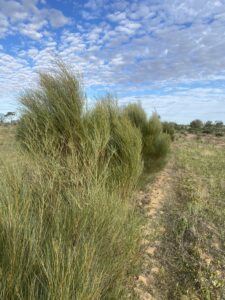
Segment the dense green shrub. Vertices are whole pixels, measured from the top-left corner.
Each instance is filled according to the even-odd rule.
[[[148,121],[147,116],[144,110],[140,104],[136,103],[131,103],[133,104],[128,104],[124,109],[124,114],[127,115],[130,120],[135,127],[139,128],[143,136],[146,133]]]
[[[169,134],[171,138],[172,141],[174,141],[175,137],[175,127],[174,123],[170,122],[164,122],[162,123],[163,127],[163,132]]]
[[[163,128],[158,115],[154,112],[149,120],[147,127],[147,130],[144,136],[143,141],[144,146],[143,147],[143,151],[146,164],[147,163],[148,163],[150,159],[159,158],[164,158],[169,151],[170,145],[170,141],[171,141],[170,137],[167,133],[163,133]]]
[[[161,123],[160,119],[157,113],[153,113],[149,121],[145,112],[140,104],[129,104],[124,110],[124,116],[127,116],[135,127],[139,128],[142,134],[143,153],[143,157],[146,165],[148,165],[151,159],[159,159],[165,157],[169,151],[171,141],[174,137],[175,131],[173,125],[169,123]]]
[[[127,115],[124,115],[123,111],[118,106],[115,100],[112,97],[108,96],[97,103],[94,109],[93,109],[87,114],[86,123],[89,131],[88,135],[90,144],[91,154],[90,152],[87,157],[91,157],[92,153],[95,153],[95,159],[100,170],[104,169],[107,166],[110,177],[114,184],[116,183],[123,186],[134,186],[142,171],[142,138],[140,130],[133,125]]]
[[[190,123],[190,127],[193,129],[199,129],[203,127],[203,122],[201,120],[197,119],[195,120],[194,120]]]

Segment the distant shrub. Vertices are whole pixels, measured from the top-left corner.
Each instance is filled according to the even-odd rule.
[[[170,135],[172,141],[174,141],[175,135],[175,127],[174,123],[170,122],[164,122],[162,123],[163,127],[163,132],[166,133]]]
[[[213,129],[209,127],[210,128],[207,128],[203,129],[202,133],[207,134],[212,134],[213,133]]]
[[[165,133],[163,133],[159,135],[154,137],[155,136],[150,135],[146,137],[145,152],[145,157],[147,161],[151,158],[162,158],[166,156],[168,154],[170,147],[171,140],[169,135]]]
[[[132,104],[128,104],[124,109],[124,114],[127,115],[131,122],[135,127],[139,128],[142,134],[144,135],[146,131],[148,122],[147,116],[144,110],[141,106],[140,104],[134,103]]]
[[[147,129],[147,134],[149,134],[153,136],[156,136],[162,133],[162,122],[161,124],[160,119],[157,113],[153,113],[148,122]]]
[[[204,127],[209,128],[213,126],[213,122],[211,121],[207,121],[204,126]]]
[[[224,132],[216,132],[215,135],[216,137],[220,137],[224,136]]]
[[[169,151],[170,145],[170,141],[171,141],[170,137],[167,133],[163,133],[163,128],[159,118],[157,114],[155,113],[154,112],[149,120],[146,133],[145,133],[143,142],[144,146],[143,151],[145,160],[148,164],[149,159],[154,158],[162,158],[166,156],[166,155]]]
[[[199,129],[203,127],[203,122],[201,120],[197,119],[195,120],[194,120],[190,123],[190,127],[193,129]]]
[[[202,128],[197,128],[189,127],[187,130],[188,133],[197,134],[202,132]]]
[[[141,131],[142,135],[142,139],[143,149],[142,151],[144,160],[146,165],[148,165],[151,159],[157,159],[165,157],[169,150],[171,141],[174,137],[175,131],[172,123],[165,124],[165,128],[160,120],[160,118],[157,113],[153,113],[149,121],[145,112],[142,107],[138,104],[130,104],[124,108],[123,112],[124,116],[128,116],[132,124]]]
[[[222,128],[224,124],[223,123],[222,121],[215,121],[215,127],[218,128]]]

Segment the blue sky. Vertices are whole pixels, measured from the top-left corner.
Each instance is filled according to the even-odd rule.
[[[152,111],[157,110],[163,120],[168,120],[187,123],[196,118],[207,120],[225,120],[225,0],[125,0],[72,0],[57,1],[39,0],[24,0],[12,1],[0,0],[0,113],[17,110],[19,105],[17,101],[18,97],[26,88],[35,86],[38,70],[46,69],[51,63],[52,58],[58,56],[71,66],[75,72],[82,74],[83,82],[90,100],[105,92],[110,92],[117,96],[121,105],[138,100],[150,115]]]

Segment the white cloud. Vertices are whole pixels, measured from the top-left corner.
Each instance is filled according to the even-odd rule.
[[[7,19],[0,11],[0,37],[4,37],[8,29],[9,24]]]
[[[20,33],[29,37],[34,40],[39,40],[43,37],[42,33],[39,32],[35,30],[24,27],[25,28],[21,28],[20,31]]]
[[[121,54],[117,54],[111,61],[111,64],[115,66],[120,65],[124,63],[123,56]]]
[[[44,29],[43,28],[48,26],[48,22],[54,28],[61,27],[70,23],[70,19],[64,16],[62,12],[56,9],[39,9],[37,5],[40,1],[32,0],[25,0],[17,1],[9,0],[11,1],[4,0],[0,0],[0,37],[5,36],[8,31],[11,34],[15,34],[19,32],[35,40],[39,39],[44,35],[39,31]]]
[[[65,17],[62,12],[55,9],[50,9],[48,12],[49,20],[52,26],[58,28],[56,27],[61,27],[65,25],[69,24],[70,21],[69,18]]]
[[[117,12],[113,14],[109,14],[107,17],[110,21],[117,22],[125,19],[126,17],[126,13],[124,12]]]

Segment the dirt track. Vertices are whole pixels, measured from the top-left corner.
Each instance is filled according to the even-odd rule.
[[[158,287],[158,279],[159,273],[163,271],[163,266],[161,266],[160,262],[157,258],[157,254],[159,250],[160,246],[160,241],[159,237],[165,230],[160,221],[164,214],[163,207],[164,202],[169,199],[168,195],[169,195],[172,187],[171,183],[172,173],[171,163],[169,163],[164,170],[162,170],[156,178],[153,184],[148,186],[145,192],[140,192],[138,199],[139,203],[142,207],[144,209],[144,213],[147,219],[146,225],[142,228],[143,238],[141,242],[143,251],[143,258],[142,273],[138,276],[135,284],[134,293],[137,299],[144,300],[157,300],[162,299],[160,291]]]

